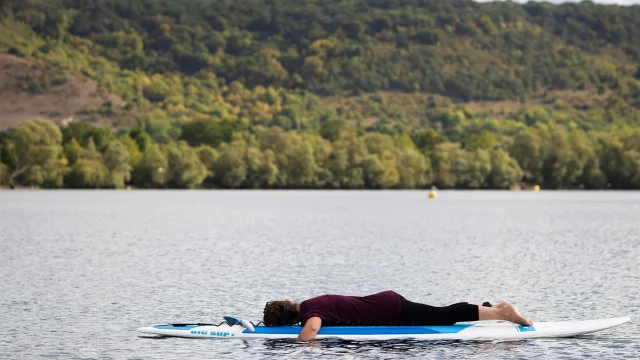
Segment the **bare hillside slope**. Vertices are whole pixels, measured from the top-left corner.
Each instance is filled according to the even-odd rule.
[[[95,111],[108,101],[117,106],[123,106],[123,101],[112,95],[106,96],[99,93],[96,81],[81,79],[76,75],[64,70],[46,66],[11,55],[0,54],[0,130],[15,126],[24,121],[39,117],[45,118],[58,123],[73,120],[89,121],[96,123],[109,123],[108,119],[102,117]]]

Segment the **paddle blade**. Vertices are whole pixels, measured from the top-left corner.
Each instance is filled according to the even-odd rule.
[[[241,324],[240,321],[233,317],[227,316],[223,316],[224,320],[231,326],[232,326],[236,324]]]
[[[254,327],[249,321],[245,320],[240,320],[240,324],[251,332],[255,332],[255,328]]]

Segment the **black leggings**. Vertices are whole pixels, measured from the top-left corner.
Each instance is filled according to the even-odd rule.
[[[477,305],[471,304],[464,302],[454,304],[442,307],[437,307],[419,303],[412,302],[401,296],[402,325],[451,325],[457,322],[468,321],[479,321],[479,310]]]

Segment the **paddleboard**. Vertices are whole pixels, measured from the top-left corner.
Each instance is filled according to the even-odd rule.
[[[317,339],[332,338],[338,338],[346,340],[382,340],[405,339],[430,340],[510,340],[540,338],[567,337],[591,333],[614,327],[630,321],[630,317],[619,317],[577,321],[536,322],[531,326],[521,326],[507,321],[492,321],[462,322],[447,326],[329,326],[321,327],[316,337]],[[163,337],[206,338],[296,338],[303,327],[296,325],[292,326],[268,327],[260,324],[256,325],[245,320],[237,320],[232,318],[231,324],[226,321],[219,324],[206,324],[202,323],[186,324],[161,324],[137,329],[140,336],[146,336],[153,335]]]

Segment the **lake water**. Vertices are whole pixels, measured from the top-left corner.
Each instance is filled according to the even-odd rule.
[[[359,192],[279,191],[0,191],[0,359],[70,359],[253,358],[386,358],[481,359],[596,358],[619,359],[640,357],[640,192],[467,192],[441,191],[437,199],[428,199],[425,192],[411,191]],[[326,293],[364,295],[392,288],[409,299],[439,306],[461,301],[510,301],[533,322],[627,316],[633,319],[622,326],[579,338],[502,342],[350,342],[331,340],[310,344],[291,341],[224,339],[148,339],[137,337],[137,327],[168,322],[219,322],[225,314],[260,321],[265,301],[288,298],[298,301]]]

